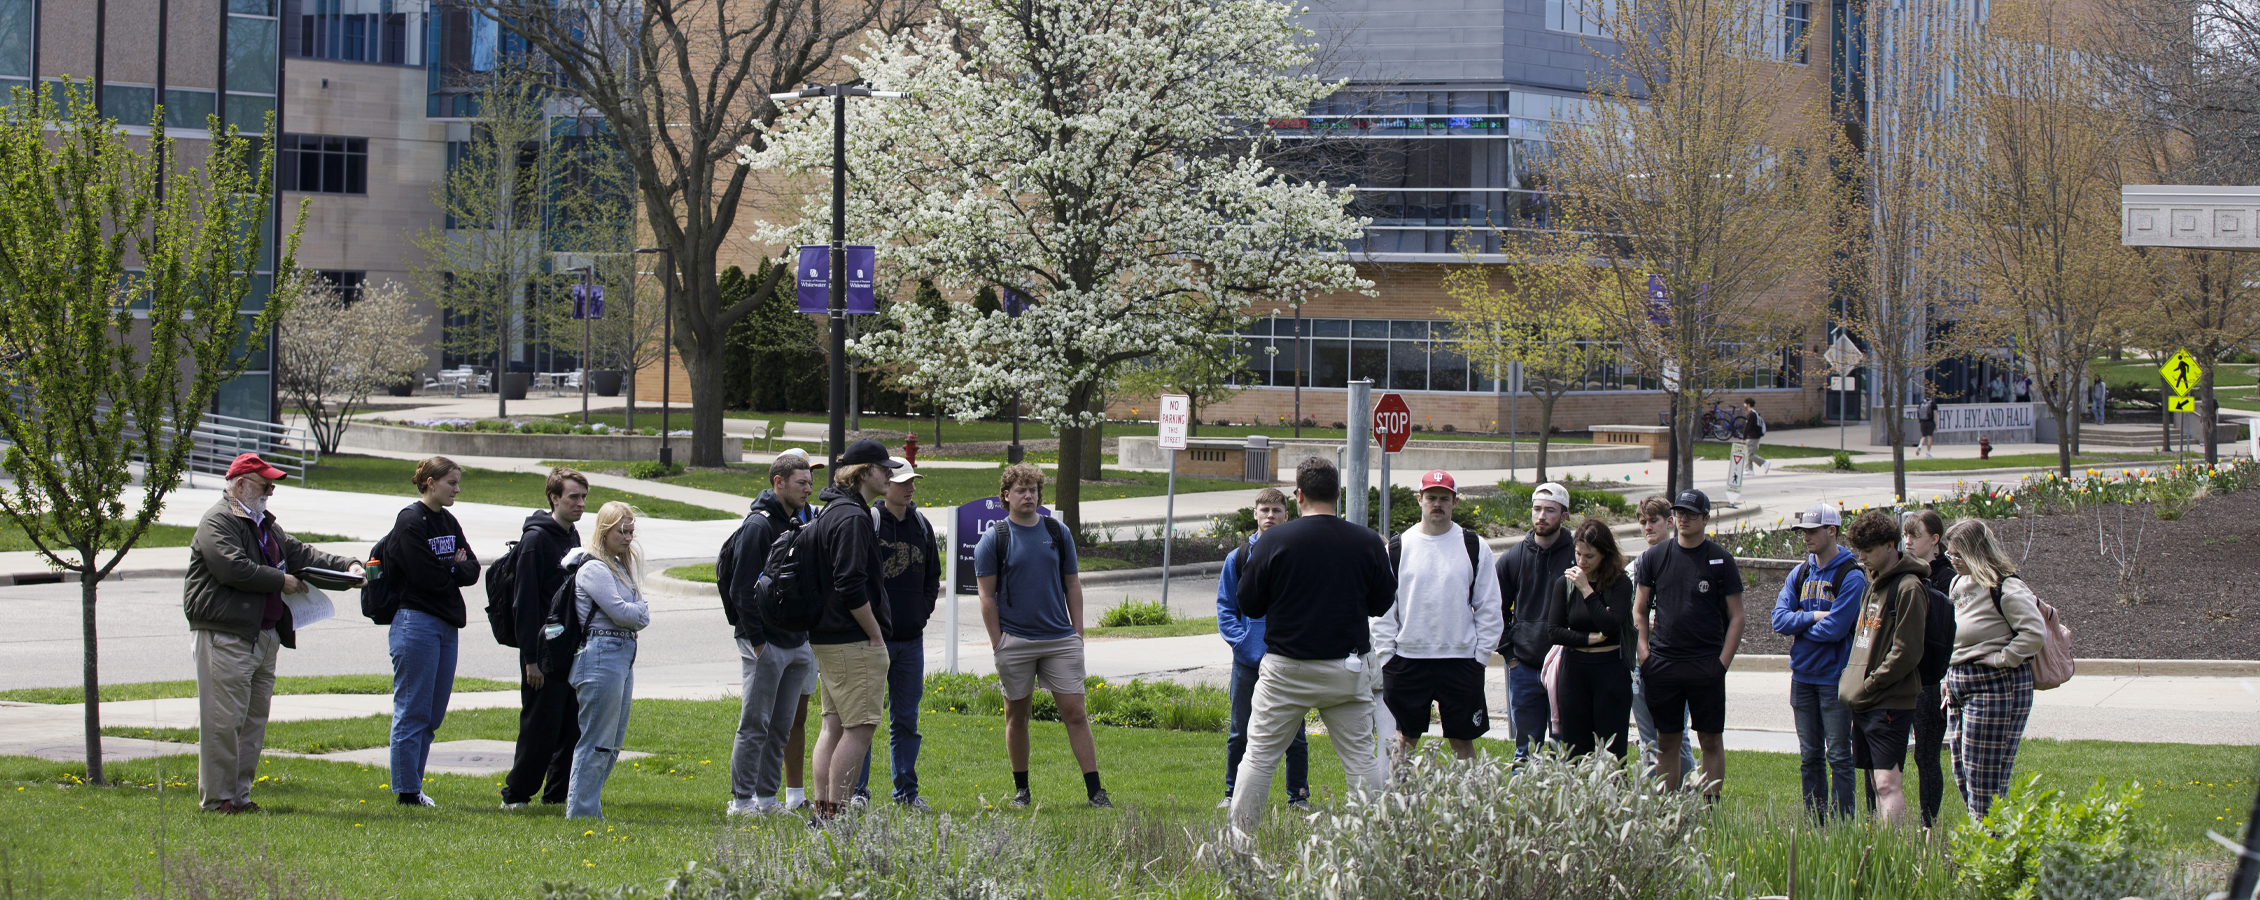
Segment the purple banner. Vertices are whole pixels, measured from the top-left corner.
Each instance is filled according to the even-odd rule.
[[[825,314],[830,310],[830,285],[831,271],[829,245],[802,245],[798,249],[796,272],[797,310],[802,313]],[[848,273],[845,302],[846,312],[853,314],[873,314],[877,313],[873,286],[875,273],[875,248],[868,245],[848,245],[845,250]]]
[[[958,557],[956,594],[977,594],[974,553],[979,540],[995,522],[1008,518],[1009,514],[1000,498],[992,496],[961,504],[957,508],[955,551]],[[1053,515],[1050,509],[1039,505],[1038,512],[1041,516]]]
[[[1650,274],[1648,285],[1649,321],[1657,325],[1669,325],[1670,302],[1668,292],[1661,275]]]
[[[604,315],[604,286],[584,285],[573,285],[571,292],[573,303],[572,318],[576,320],[591,319],[602,319]]]
[[[1026,294],[1012,288],[1005,288],[1002,293],[1000,304],[1002,310],[1010,317],[1017,317],[1033,306],[1035,301]]]

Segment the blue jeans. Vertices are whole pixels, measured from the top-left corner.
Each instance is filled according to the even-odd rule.
[[[1854,785],[1851,713],[1840,701],[1837,685],[1817,685],[1792,681],[1790,698],[1795,718],[1801,757],[1802,794],[1807,810],[1818,818],[1825,818],[1832,812],[1838,816],[1849,818],[1854,812]]]
[[[1247,746],[1247,731],[1252,709],[1252,702],[1260,672],[1260,667],[1243,664],[1235,660],[1230,681],[1230,722],[1227,747],[1227,768],[1225,774],[1225,793],[1228,798],[1233,794],[1238,771]],[[1287,788],[1290,801],[1307,799],[1310,792],[1308,778],[1308,744],[1305,729],[1298,724],[1296,733],[1286,752]]]
[[[917,730],[919,706],[923,696],[924,645],[922,640],[900,642],[888,641],[889,667],[887,674],[887,693],[889,712],[889,735],[894,801],[907,802],[919,796],[915,766],[922,739]],[[859,796],[869,797],[870,754],[867,749],[854,793]]]
[[[575,656],[569,680],[577,695],[581,737],[574,751],[566,812],[567,818],[602,817],[601,791],[615,763],[627,729],[633,682],[632,668],[637,654],[637,640],[610,636],[590,637]]]
[[[1533,743],[1541,744],[1547,740],[1552,715],[1549,698],[1538,668],[1514,661],[1510,658],[1510,664],[1507,671],[1511,713],[1511,722],[1516,744],[1516,760],[1527,758]]]
[[[390,783],[395,794],[420,793],[424,773],[434,735],[445,719],[457,663],[459,631],[436,617],[412,608],[398,610],[388,631],[388,647],[393,666],[393,717],[390,734]]]
[[[1639,667],[1632,670],[1631,683],[1633,697],[1632,710],[1646,769],[1653,776],[1660,761],[1654,758],[1658,731],[1651,712],[1646,702],[1642,676]],[[1687,716],[1683,714],[1679,729],[1682,738],[1680,753],[1682,774],[1696,772],[1696,762],[1693,750],[1695,742],[1687,732]]]

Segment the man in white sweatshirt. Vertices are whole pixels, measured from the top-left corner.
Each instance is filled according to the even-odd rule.
[[[1439,469],[1423,476],[1420,494],[1421,522],[1390,541],[1390,558],[1397,577],[1396,604],[1371,624],[1374,649],[1385,660],[1383,698],[1397,723],[1400,753],[1410,754],[1429,727],[1431,703],[1440,710],[1443,733],[1459,759],[1473,758],[1473,740],[1489,730],[1484,682],[1485,666],[1503,631],[1502,596],[1492,552],[1480,538],[1451,521],[1458,499],[1453,476]]]

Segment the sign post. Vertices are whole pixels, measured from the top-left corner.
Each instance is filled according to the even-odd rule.
[[[2159,369],[2165,383],[2172,393],[2166,400],[2166,411],[2171,414],[2188,414],[2197,411],[2191,392],[2203,375],[2203,369],[2185,349],[2178,349]],[[2186,452],[2189,430],[2188,423],[2184,421],[2181,428],[2182,434],[2181,447]]]
[[[1392,392],[1384,395],[1373,410],[1373,430],[1382,450],[1379,498],[1379,514],[1377,531],[1385,537],[1391,533],[1390,508],[1391,504],[1390,457],[1402,450],[1409,436],[1410,420],[1409,408],[1400,394]]]
[[[593,285],[593,267],[584,267],[584,284],[572,287],[573,318],[584,321],[584,337],[581,358],[581,373],[580,377],[583,426],[589,423],[590,356],[592,345],[592,321],[603,318],[604,292],[602,287]]]
[[[1840,429],[1840,451],[1845,450],[1845,423],[1848,418],[1846,395],[1849,382],[1845,378],[1865,360],[1865,355],[1841,330],[1836,339],[1822,357],[1829,365],[1838,393],[1838,414]],[[1898,423],[1893,423],[1891,427],[1898,427]]]
[[[1174,484],[1179,450],[1186,449],[1189,420],[1189,397],[1185,395],[1160,395],[1158,446],[1169,453],[1169,470],[1163,528],[1164,543],[1162,587],[1162,604],[1166,608],[1168,604],[1174,523]]]
[[[944,671],[951,674],[957,674],[960,637],[959,593],[957,589],[959,562],[959,554],[953,551],[957,547],[958,529],[958,516],[951,516],[944,523],[947,537],[942,545],[953,549],[945,562],[944,580],[947,586],[946,626],[948,637],[944,645]]]
[[[1745,439],[1737,438],[1730,443],[1731,448],[1727,487],[1727,506],[1738,506],[1750,454],[1750,443]]]

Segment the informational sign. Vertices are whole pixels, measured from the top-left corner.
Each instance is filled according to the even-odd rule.
[[[2171,413],[2196,413],[2196,403],[2195,398],[2187,395],[2177,395],[2166,398],[2167,411]]]
[[[1384,453],[1397,453],[1402,451],[1410,433],[1410,411],[1402,396],[1396,393],[1387,393],[1377,402],[1373,415],[1373,431]]]
[[[604,287],[599,285],[583,285],[573,285],[571,292],[573,307],[572,318],[576,320],[593,319],[602,319],[604,315]]]
[[[1027,293],[1011,288],[1005,288],[1000,297],[1000,307],[1010,318],[1017,318],[1033,306],[1035,301]]]
[[[1842,375],[1860,366],[1866,359],[1865,354],[1846,335],[1840,334],[1827,351],[1823,352],[1823,358],[1835,374]]]
[[[2203,369],[2186,350],[2178,350],[2158,369],[2174,395],[2181,396],[2188,396],[2202,377]],[[2191,411],[2193,410],[2173,409],[2172,411]]]
[[[1190,416],[1189,397],[1185,395],[1160,395],[1158,447],[1167,450],[1186,450]]]
[[[830,310],[831,265],[829,245],[801,245],[799,249],[796,268],[797,310],[802,313],[825,314]],[[873,286],[875,270],[875,248],[867,245],[847,245],[845,249],[848,276],[844,301],[846,312],[852,314],[873,314],[877,313]]]
[[[977,594],[974,554],[977,544],[995,522],[1007,518],[1009,514],[1001,500],[996,497],[988,497],[959,505],[956,509],[955,553],[957,557],[955,594]],[[1051,516],[1052,511],[1039,505],[1038,512],[1039,516]]]
[[[1730,504],[1738,504],[1746,472],[1751,456],[1750,441],[1739,439],[1731,442],[1727,490],[1727,499]]]
[[[1648,282],[1647,296],[1649,305],[1649,321],[1660,326],[1669,324],[1670,310],[1670,303],[1668,291],[1662,277],[1656,274],[1650,274]]]

